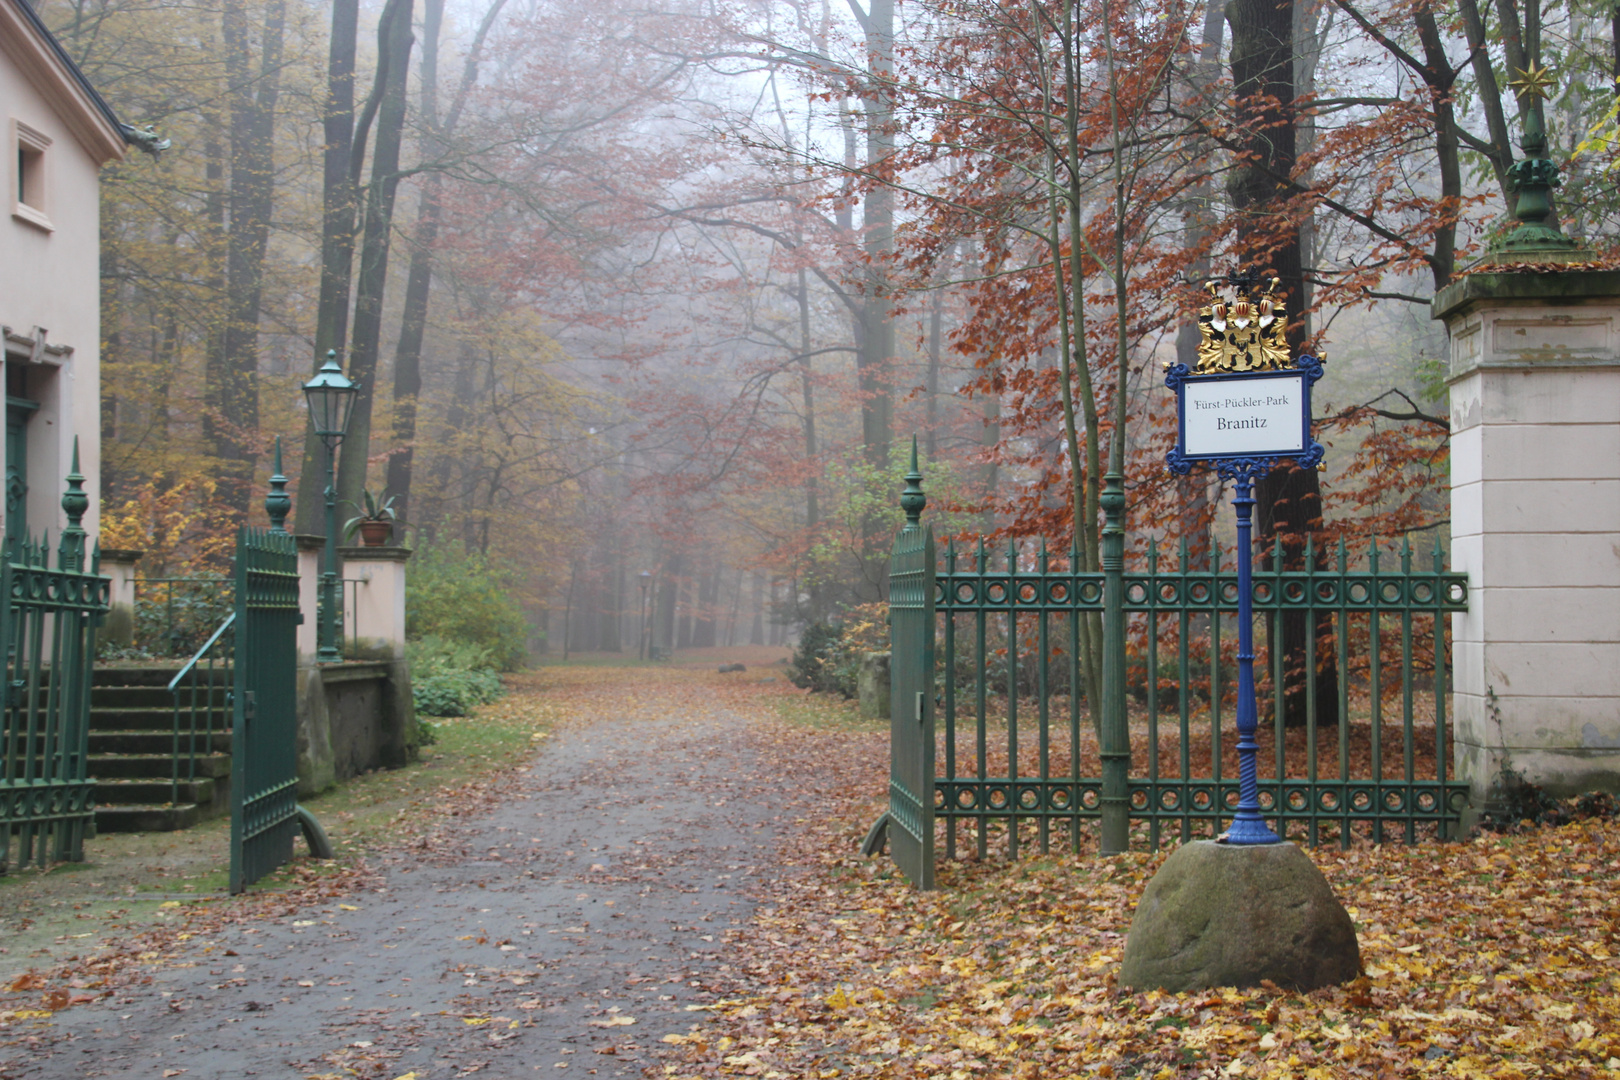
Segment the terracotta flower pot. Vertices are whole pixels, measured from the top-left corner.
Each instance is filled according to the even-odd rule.
[[[390,521],[371,521],[361,521],[357,527],[363,547],[381,547],[386,545],[391,536],[393,525]]]

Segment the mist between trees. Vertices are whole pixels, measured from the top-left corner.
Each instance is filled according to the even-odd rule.
[[[1196,560],[1222,539],[1209,480],[1168,478],[1161,464],[1174,427],[1161,364],[1193,357],[1200,280],[1245,266],[1280,279],[1292,346],[1326,355],[1330,375],[1316,395],[1329,472],[1282,472],[1262,482],[1260,543],[1301,559],[1305,534],[1362,540],[1445,525],[1444,334],[1428,320],[1427,302],[1503,225],[1520,112],[1542,108],[1565,179],[1553,217],[1607,254],[1614,212],[1616,14],[1600,5],[1177,0],[737,0],[472,0],[41,1],[40,11],[121,117],[173,139],[173,150],[109,168],[103,183],[104,448],[107,542],[148,549],[153,573],[217,561],[236,522],[259,519],[273,436],[296,448],[307,426],[298,387],[333,348],[362,390],[339,467],[340,496],[397,495],[397,540],[459,544],[488,558],[551,651],[780,642],[882,594],[906,453],[917,436],[935,532],[1043,536],[1087,570],[1097,565],[1099,482],[1111,466],[1125,475],[1131,544],[1187,538]],[[294,475],[297,531],[321,532],[318,446],[308,442]],[[1513,97],[1513,73],[1538,64],[1556,75],[1549,100]],[[1081,651],[1098,649],[1096,626],[1081,624]]]

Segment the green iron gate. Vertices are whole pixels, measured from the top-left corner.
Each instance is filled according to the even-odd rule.
[[[296,764],[296,629],[300,621],[297,552],[294,537],[278,529],[243,528],[239,534],[235,564],[235,650],[233,703],[231,859],[230,891],[236,893],[292,858],[293,842],[299,831]]]
[[[0,640],[5,662],[4,702],[0,712],[0,873],[13,865],[12,843],[16,842],[15,866],[81,860],[83,839],[93,834],[95,782],[87,776],[90,691],[95,632],[109,608],[110,581],[99,575],[99,544],[92,552],[86,570],[85,533],[80,523],[88,506],[75,443],[72,467],[62,505],[69,518],[57,551],[57,568],[51,569],[49,543],[8,539],[0,559]]]
[[[931,528],[920,527],[919,520],[925,501],[921,488],[914,445],[911,468],[902,502],[908,521],[894,543],[890,575],[890,621],[894,644],[891,669],[891,771],[889,787],[888,840],[895,859],[908,878],[922,888],[932,889],[934,877],[934,781],[935,715],[933,695],[935,601],[934,590],[935,546]]]
[[[1014,543],[993,557],[981,542],[968,554],[948,543],[941,566],[932,562],[932,537],[919,523],[923,500],[914,464],[902,502],[909,519],[895,546],[891,586],[893,739],[889,825],[904,824],[915,777],[933,778],[932,821],[942,824],[945,857],[953,859],[964,841],[986,856],[996,832],[1009,855],[1019,852],[1021,822],[1031,822],[1024,839],[1048,850],[1055,830],[1080,851],[1085,822],[1107,818],[1106,807],[1122,805],[1139,838],[1156,846],[1167,831],[1183,840],[1220,833],[1238,800],[1235,735],[1226,730],[1235,680],[1237,577],[1212,551],[1206,570],[1197,568],[1183,545],[1174,566],[1150,543],[1144,565],[1132,571],[1076,572],[1077,556],[1023,551]],[[1467,608],[1466,574],[1448,572],[1437,544],[1428,568],[1416,568],[1410,544],[1403,544],[1395,564],[1373,544],[1360,561],[1341,542],[1323,567],[1308,548],[1302,570],[1254,569],[1252,594],[1260,641],[1283,640],[1284,617],[1297,612],[1317,632],[1303,634],[1304,669],[1336,671],[1331,700],[1321,700],[1317,679],[1288,672],[1284,649],[1258,648],[1255,671],[1262,697],[1261,806],[1280,834],[1348,845],[1355,834],[1410,842],[1447,831],[1460,818],[1469,786],[1449,780],[1445,617]],[[1103,681],[1132,691],[1103,695],[1119,703],[1095,724],[1082,712],[1077,640],[1083,615],[1102,612],[1116,596],[1129,630],[1129,648],[1105,650]],[[1286,730],[1276,688],[1292,685],[1303,695],[1304,725]],[[1100,747],[1132,748],[1128,777],[1108,784]],[[912,881],[929,888],[933,868],[915,873],[896,844],[896,859]],[[1122,533],[1123,500],[1105,501],[1110,530]],[[934,843],[928,813],[917,816],[928,837],[911,846],[926,854]],[[923,689],[926,725],[907,724]],[[938,704],[940,733],[935,737],[930,704]],[[1269,566],[1284,565],[1278,548]]]

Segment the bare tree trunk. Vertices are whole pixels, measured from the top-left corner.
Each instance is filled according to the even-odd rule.
[[[696,580],[688,576],[681,579],[679,593],[680,609],[676,647],[680,649],[691,648],[693,641],[693,609],[697,591]]]
[[[718,563],[711,563],[702,573],[696,585],[697,601],[692,634],[692,646],[697,647],[713,647],[716,643],[716,611],[718,604],[719,580],[721,568]]]
[[[1188,544],[1189,568],[1202,571],[1208,569],[1210,549],[1210,513],[1207,476],[1193,473],[1175,479],[1181,520],[1181,534]],[[1193,108],[1200,109],[1215,107],[1206,95],[1219,73],[1219,56],[1224,35],[1226,10],[1224,0],[1210,0],[1206,10],[1199,56],[1192,74]],[[1210,276],[1211,264],[1204,248],[1212,222],[1209,207],[1213,197],[1212,184],[1206,172],[1193,187],[1185,207],[1184,244],[1186,249],[1197,253],[1188,267],[1187,277],[1195,282]],[[1176,360],[1190,370],[1195,368],[1200,334],[1196,322],[1190,318],[1183,318],[1176,339]],[[1206,144],[1205,153],[1212,152]]]
[[[940,274],[936,272],[930,304],[926,338],[927,366],[925,380],[926,403],[925,454],[929,462],[936,461],[938,456],[938,441],[940,385],[942,354],[944,291]],[[954,253],[954,243],[948,250],[946,263]]]
[[[1275,0],[1228,0],[1233,36],[1230,60],[1240,122],[1246,129],[1249,158],[1236,166],[1227,186],[1239,216],[1238,247],[1259,271],[1279,278],[1290,309],[1289,347],[1296,354],[1304,346],[1304,323],[1297,318],[1304,291],[1298,228],[1281,227],[1275,219],[1276,178],[1292,176],[1296,162],[1293,4],[1278,5]],[[1289,464],[1259,478],[1255,488],[1262,565],[1271,568],[1276,541],[1282,542],[1284,569],[1303,569],[1307,537],[1322,527],[1319,473]],[[1317,636],[1316,702],[1318,723],[1337,722],[1337,670],[1330,646],[1331,619],[1322,619],[1312,628],[1301,611],[1283,616],[1281,643],[1275,640],[1272,621],[1267,623],[1270,648],[1284,650],[1286,678],[1282,693],[1285,726],[1306,724],[1307,634]],[[1239,552],[1238,558],[1253,558],[1253,552]]]
[[[684,569],[684,556],[678,553],[669,558],[663,569],[656,605],[651,643],[653,647],[669,650],[675,641],[675,620],[679,582]]]
[[[347,335],[355,217],[355,188],[350,179],[354,137],[354,87],[358,30],[358,0],[333,0],[324,116],[322,245],[313,370],[323,364],[328,351],[340,349]],[[304,482],[297,486],[295,529],[305,534],[324,535],[323,497],[320,483]],[[317,436],[306,427],[301,476],[311,478],[322,476],[325,450]]]
[[[759,646],[766,645],[765,618],[765,581],[763,573],[756,571],[751,576],[751,587],[753,615],[750,629],[749,644]]]
[[[204,417],[205,435],[219,464],[223,500],[239,523],[246,519],[251,499],[258,438],[258,326],[263,290],[263,266],[273,202],[275,111],[278,97],[285,21],[285,0],[271,0],[264,10],[264,26],[255,58],[249,16],[242,0],[226,0],[221,22],[230,104],[230,169],[223,325],[218,350],[211,356],[206,379],[207,407]]]
[[[385,481],[386,489],[397,497],[396,539],[403,540],[403,528],[410,523],[413,470],[417,423],[417,401],[421,386],[421,361],[433,274],[433,258],[442,216],[442,173],[431,169],[423,179],[410,264],[407,275],[400,335],[395,354],[393,431]],[[424,0],[424,37],[420,75],[421,158],[429,163],[441,155],[458,125],[468,94],[477,80],[480,55],[484,41],[507,0],[495,0],[486,11],[469,53],[449,112],[441,124],[438,109],[438,60],[444,0]]]
[[[370,181],[364,197],[364,218],[348,374],[358,387],[351,413],[349,433],[343,445],[336,486],[341,499],[357,504],[366,485],[372,410],[376,395],[376,373],[380,346],[382,311],[390,246],[395,195],[399,181],[399,163],[406,108],[407,69],[414,38],[411,31],[412,0],[389,0],[379,25],[379,69],[386,63],[386,82],[382,85]]]
[[[863,203],[863,243],[865,248],[863,335],[858,377],[862,398],[862,437],[869,464],[880,470],[888,468],[892,429],[892,401],[888,366],[896,352],[889,264],[894,252],[894,191],[885,183],[876,183],[868,190]],[[884,177],[895,148],[892,84],[894,77],[894,0],[869,0],[866,12],[853,0],[848,1],[863,31],[868,61],[867,77],[860,96],[864,115],[865,167],[868,174]]]

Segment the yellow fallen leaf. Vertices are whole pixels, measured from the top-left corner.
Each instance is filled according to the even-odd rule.
[[[417,1072],[412,1071],[394,1078],[394,1080],[417,1080]]]
[[[160,903],[159,908],[177,908],[181,906],[179,901],[168,901],[166,902]]]
[[[853,1003],[842,987],[838,987],[823,1000],[827,1008],[835,1011],[840,1011],[849,1007]]]
[[[303,987],[312,987],[316,984],[311,980],[299,980],[296,985]]]
[[[356,911],[360,910],[359,906],[348,904],[339,904],[339,909],[346,911]]]
[[[473,1026],[478,1026],[490,1023],[491,1017],[463,1017],[463,1022],[468,1025]]]
[[[632,1025],[637,1021],[632,1017],[621,1015],[616,1015],[599,1020],[590,1021],[590,1026],[607,1027],[612,1027]]]

